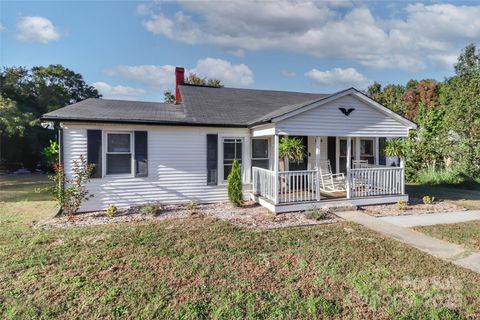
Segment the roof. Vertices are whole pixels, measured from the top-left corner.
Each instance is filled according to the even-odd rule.
[[[305,103],[317,100],[330,95],[326,94],[266,90],[243,89],[223,87],[219,88],[202,86],[182,85],[180,89],[182,97],[182,104],[102,99],[90,98],[43,115],[42,119],[52,121],[116,122],[129,123],[145,123],[224,126],[247,127],[269,117],[297,108]]]

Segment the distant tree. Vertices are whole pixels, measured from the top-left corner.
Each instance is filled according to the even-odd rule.
[[[438,105],[438,93],[437,82],[434,80],[430,80],[426,79],[428,80],[423,80],[417,83],[415,87],[406,91],[401,98],[408,104],[405,110],[405,116],[411,120],[415,120],[419,111],[420,104],[424,104],[422,105],[429,110],[433,108]]]
[[[175,103],[176,101],[175,95],[170,91],[169,90],[165,90],[164,93],[164,102],[167,103]]]
[[[194,73],[190,73],[188,77],[187,78],[186,77],[184,82],[188,84],[198,85],[203,86],[222,87],[221,81],[218,79],[211,78],[211,79],[204,77],[203,78]]]
[[[81,75],[60,65],[51,65],[46,67],[40,66],[29,69],[22,67],[6,67],[0,70],[0,95],[14,103],[15,111],[9,111],[10,114],[22,115],[22,117],[13,117],[24,124],[17,127],[15,134],[4,137],[3,157],[7,166],[13,169],[20,166],[24,166],[28,168],[34,168],[41,161],[43,150],[55,136],[54,131],[45,129],[38,125],[40,116],[45,113],[88,98],[97,98],[101,96],[95,88],[87,84]],[[30,116],[37,120],[34,124],[30,120]],[[19,144],[23,148],[18,148]]]
[[[457,75],[461,76],[468,75],[475,73],[480,74],[480,48],[478,51],[473,43],[465,47],[465,48],[458,58],[457,62],[454,66],[455,71]]]
[[[378,95],[381,94],[382,90],[382,88],[381,84],[375,81],[374,82],[374,83],[370,85],[367,89],[366,93],[369,97],[373,98],[373,97]]]

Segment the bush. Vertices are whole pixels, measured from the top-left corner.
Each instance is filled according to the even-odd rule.
[[[465,180],[462,174],[458,171],[454,169],[437,169],[432,167],[427,169],[423,169],[417,172],[416,178],[416,182],[420,184],[432,185],[453,184],[459,184],[464,182]]]
[[[430,204],[432,204],[434,201],[435,197],[425,196],[422,199],[423,203],[427,205]]]
[[[191,211],[192,214],[197,210],[198,206],[196,202],[194,201],[189,201],[186,206],[186,208],[190,211]]]
[[[228,177],[228,196],[231,203],[236,207],[242,205],[243,201],[243,194],[242,190],[243,188],[240,165],[237,160],[234,160],[231,171]]]
[[[320,220],[324,220],[328,218],[328,212],[324,210],[315,209],[311,209],[306,212],[305,215],[308,219],[320,221]]]
[[[110,204],[107,209],[106,211],[106,215],[110,218],[112,218],[116,215],[117,211],[118,211],[116,206],[112,204]]]
[[[154,216],[158,214],[160,210],[160,205],[157,203],[150,203],[143,205],[140,209],[140,213],[144,215]]]
[[[403,211],[407,210],[408,206],[408,205],[407,201],[401,200],[396,203],[396,205],[398,209]]]

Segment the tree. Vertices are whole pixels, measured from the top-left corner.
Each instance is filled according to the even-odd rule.
[[[175,103],[176,101],[175,95],[170,91],[169,90],[165,90],[164,93],[164,102],[167,103]]]
[[[184,82],[187,84],[197,85],[201,86],[222,87],[221,81],[217,79],[214,78],[208,79],[204,76],[203,78],[194,73],[190,73],[188,77],[187,78],[186,77]]]
[[[19,67],[5,67],[0,72],[0,94],[3,98],[13,101],[15,105],[15,114],[20,114],[24,117],[31,115],[34,119],[39,119],[42,114],[88,98],[97,98],[101,96],[96,89],[85,82],[81,75],[60,65],[52,65],[45,67],[34,67],[30,69]],[[3,157],[7,166],[12,169],[22,166],[29,168],[34,168],[41,162],[43,148],[48,145],[49,141],[55,138],[55,131],[40,128],[38,120],[32,125],[27,125],[30,121],[19,127],[20,130],[4,139]],[[21,144],[23,148],[14,148]]]
[[[476,46],[473,44],[469,44],[460,55],[457,60],[457,62],[454,66],[455,71],[457,75],[461,76],[470,75],[474,73],[480,73],[480,48],[477,52]]]
[[[231,203],[234,207],[240,206],[243,202],[243,193],[242,191],[243,187],[241,173],[241,169],[239,164],[237,160],[233,161],[232,169],[229,175],[227,180],[228,186],[228,196]]]

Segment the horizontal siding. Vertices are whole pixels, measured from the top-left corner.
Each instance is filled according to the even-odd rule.
[[[299,135],[324,136],[350,136],[373,137],[377,136],[386,137],[400,137],[408,135],[408,128],[402,123],[388,115],[381,112],[355,97],[351,95],[347,95],[318,107],[280,121],[276,125],[278,134]],[[339,109],[341,107],[348,109],[352,108],[356,108],[349,116],[345,116]]]
[[[119,207],[128,207],[154,201],[162,203],[177,203],[190,201],[203,202],[215,202],[228,200],[226,185],[206,186],[206,133],[219,133],[220,140],[222,136],[231,136],[246,137],[250,134],[247,129],[232,129],[179,127],[132,126],[128,127],[107,125],[103,126],[88,126],[93,129],[112,130],[148,130],[148,177],[116,176],[108,176],[91,180],[87,187],[89,192],[95,196],[90,199],[82,206],[81,211],[89,211],[103,209],[110,204],[114,204]],[[72,161],[87,153],[87,141],[86,134],[88,127],[76,125],[65,125],[64,134],[64,145],[65,167],[67,175],[72,176]],[[245,185],[247,190],[249,185]]]

